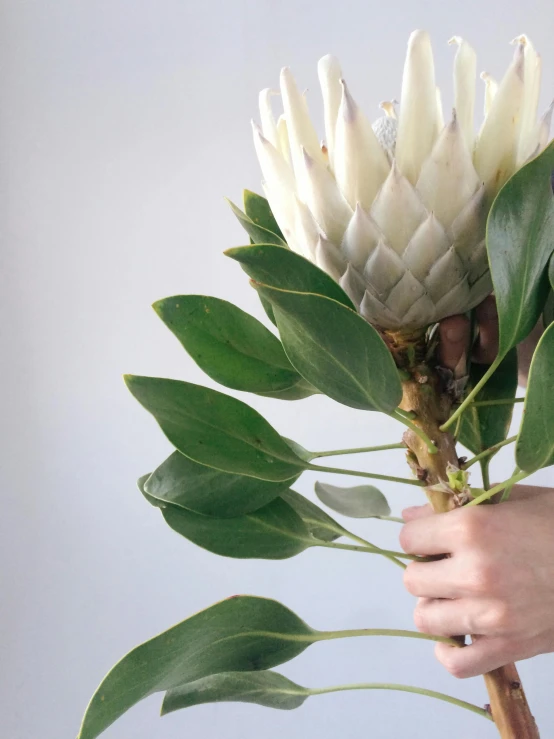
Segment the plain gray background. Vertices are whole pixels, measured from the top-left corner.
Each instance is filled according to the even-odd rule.
[[[134,481],[166,457],[170,447],[153,421],[128,394],[120,378],[124,372],[182,378],[211,385],[148,306],[155,299],[173,294],[198,292],[230,299],[261,318],[258,302],[239,267],[221,255],[224,248],[247,242],[222,197],[240,201],[243,186],[259,190],[259,174],[252,148],[249,119],[257,116],[257,91],[277,84],[280,66],[291,65],[321,125],[316,62],[327,51],[339,55],[355,98],[376,118],[378,101],[399,95],[406,41],[411,30],[422,26],[432,33],[445,105],[451,105],[451,34],[466,36],[479,52],[479,68],[501,76],[512,54],[508,41],[525,30],[545,56],[543,107],[554,94],[554,7],[551,0],[490,0],[321,3],[314,0],[159,1],[117,0],[9,0],[2,4],[0,76],[2,244],[2,472],[0,646],[1,735],[7,739],[70,739],[76,735],[86,703],[104,674],[129,648],[229,594],[248,593],[279,598],[316,628],[411,627],[412,599],[403,590],[398,570],[382,559],[345,552],[311,551],[284,563],[221,559],[179,538],[141,498]],[[298,711],[280,712],[242,704],[204,706],[158,719],[159,695],[142,702],[105,733],[106,739],[172,739],[176,737],[298,739],[365,736],[377,739],[494,737],[496,731],[477,716],[429,699],[390,693],[352,693],[314,698]],[[435,662],[430,644],[377,638],[316,645],[282,671],[308,687],[358,681],[397,681],[442,690],[481,704],[487,700],[481,679],[457,682]],[[236,393],[264,414],[279,431],[310,448],[333,448],[397,441],[402,427],[379,415],[357,412],[320,397],[289,403]],[[553,655],[520,665],[531,704],[546,737],[554,732],[552,708]],[[353,527],[380,544],[396,547],[396,524],[363,521]],[[403,473],[402,453],[395,451],[343,463]],[[422,498],[415,489],[383,484],[395,511]],[[508,452],[495,463],[494,478],[510,473]],[[315,476],[306,473],[296,488],[311,496]],[[536,482],[552,482],[551,470],[536,476]]]

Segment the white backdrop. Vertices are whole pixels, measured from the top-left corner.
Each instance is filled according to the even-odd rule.
[[[164,459],[170,447],[153,421],[127,393],[120,376],[125,372],[182,378],[212,386],[148,306],[154,299],[178,293],[204,293],[230,299],[261,318],[262,312],[239,266],[222,256],[223,248],[247,242],[222,197],[240,201],[242,187],[260,190],[249,125],[261,87],[277,85],[280,66],[290,63],[316,114],[320,111],[315,62],[327,51],[339,55],[353,94],[373,117],[378,101],[398,96],[408,32],[420,26],[432,32],[445,105],[451,105],[450,78],[453,52],[445,43],[454,33],[467,37],[479,51],[479,67],[500,77],[512,53],[508,41],[525,30],[545,56],[543,104],[554,94],[554,7],[551,0],[466,0],[465,4],[433,0],[317,2],[313,0],[149,0],[8,0],[2,4],[0,77],[2,249],[0,301],[2,308],[2,474],[0,644],[0,733],[7,739],[70,739],[76,735],[86,703],[107,669],[132,646],[229,594],[249,593],[278,598],[315,627],[324,629],[381,626],[411,628],[412,599],[404,592],[398,570],[383,560],[345,552],[311,551],[286,562],[224,560],[201,550],[171,532],[135,490],[135,479]],[[454,707],[410,695],[354,693],[314,698],[298,711],[282,712],[239,704],[198,707],[158,719],[159,695],[137,706],[105,733],[106,739],[171,739],[179,737],[297,739],[366,736],[377,739],[494,737],[494,727]],[[307,686],[366,681],[408,682],[450,692],[479,704],[486,701],[482,680],[455,681],[435,661],[429,643],[369,638],[316,645],[282,671]],[[288,403],[236,393],[264,414],[278,430],[310,448],[337,448],[399,440],[402,428],[381,416],[356,412],[319,397]],[[546,737],[554,732],[551,703],[554,655],[521,665],[531,703]],[[396,548],[396,524],[362,521],[357,531]],[[415,489],[383,484],[396,512],[422,497]],[[396,457],[401,470],[401,452],[385,452],[370,461],[383,471]],[[496,479],[511,469],[508,453],[495,462]],[[296,488],[311,496],[314,476],[306,473]],[[551,469],[535,479],[552,483]]]

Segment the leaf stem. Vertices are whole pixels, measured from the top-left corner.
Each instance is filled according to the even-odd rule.
[[[407,565],[405,564],[396,557],[396,555],[391,553],[386,550],[383,550],[379,547],[351,532],[346,532],[345,536],[353,541],[355,541],[364,546],[370,547],[372,549],[377,551],[375,552],[381,554],[401,568],[406,569]]]
[[[396,449],[406,449],[406,445],[402,443],[395,443],[386,445],[369,447],[354,448],[317,452],[311,452],[313,458],[317,458],[352,454],[382,451]]]
[[[337,543],[335,542],[325,542],[321,540],[316,540],[317,543],[313,545],[328,548],[379,554],[387,556],[391,556],[414,561],[423,562],[434,561],[436,557],[423,557],[415,555],[410,555],[403,552],[382,549],[373,545],[367,546],[363,546]]]
[[[444,424],[440,428],[441,431],[446,431],[452,425],[474,400],[474,399],[498,367],[504,356],[499,355],[480,380],[475,386],[464,400]]]
[[[462,469],[466,470],[474,464],[491,455],[495,453],[502,447],[514,442],[517,438],[517,435],[513,435],[515,436],[510,437],[505,440],[494,445],[485,450],[472,458],[467,462],[462,465]]]
[[[400,409],[396,409],[391,414],[391,416],[406,426],[416,434],[426,444],[429,454],[436,454],[438,450],[433,442],[422,429],[412,422],[405,412]]]
[[[395,482],[412,485],[420,487],[424,486],[423,482],[406,478],[397,477],[368,472],[329,467],[311,464],[306,468],[308,469],[320,472],[326,472],[336,474],[341,474],[375,479]]]
[[[408,685],[389,683],[362,683],[358,684],[342,685],[316,689],[305,689],[309,696],[352,690],[388,690],[412,693],[422,695],[444,701],[473,712],[493,722],[492,715],[485,709],[475,705],[440,692],[435,691]]]
[[[501,483],[486,491],[476,498],[466,503],[464,507],[479,505],[492,497],[496,494],[502,491],[507,487],[516,484],[521,480],[527,477],[531,474],[520,470],[517,470],[512,477],[502,483]]]
[[[474,401],[470,404],[472,408],[473,407],[480,407],[497,406],[521,403],[525,401],[524,397],[520,398],[506,399],[501,399],[482,401]]]
[[[327,631],[316,632],[314,636],[310,635],[310,640],[319,641],[324,641],[345,638],[371,636],[384,636],[408,638],[420,639],[424,640],[444,643],[461,648],[461,644],[453,638],[433,635],[415,631],[391,629],[359,629],[355,630],[349,630]]]

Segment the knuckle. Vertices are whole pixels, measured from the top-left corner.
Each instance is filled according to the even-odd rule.
[[[428,613],[421,603],[419,603],[414,610],[413,619],[417,630],[423,633],[432,633],[430,630],[430,625],[428,615]]]
[[[507,633],[510,628],[512,620],[510,610],[506,603],[502,602],[498,602],[489,607],[483,616],[483,632],[493,634],[502,634]]]
[[[483,515],[482,509],[478,508],[467,508],[460,512],[457,533],[458,540],[462,547],[474,550],[482,546],[486,539],[487,524],[486,520],[489,516]]]
[[[467,670],[463,663],[461,663],[458,652],[461,651],[455,647],[451,647],[446,649],[436,649],[436,656],[438,660],[449,673],[454,677],[460,679],[467,677]]]
[[[400,531],[399,538],[399,542],[401,547],[403,551],[408,552],[410,548],[410,540],[409,525],[405,524]]]
[[[476,562],[473,567],[468,567],[465,576],[465,589],[469,594],[478,596],[489,595],[496,591],[498,574],[497,569],[492,563],[483,557]]]
[[[404,571],[403,575],[403,579],[404,585],[407,591],[412,595],[416,596],[420,595],[419,590],[420,589],[417,563],[411,561],[408,565]]]

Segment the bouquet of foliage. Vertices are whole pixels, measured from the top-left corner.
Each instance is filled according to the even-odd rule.
[[[127,375],[130,393],[151,413],[176,450],[155,471],[140,478],[139,490],[173,530],[209,551],[228,557],[274,559],[291,558],[313,546],[375,553],[404,570],[405,560],[428,561],[427,557],[380,549],[344,526],[292,488],[304,470],[390,480],[422,488],[436,512],[505,501],[513,485],[542,467],[554,464],[554,258],[554,206],[551,185],[554,144],[548,145],[551,111],[538,119],[541,61],[527,36],[515,38],[515,56],[500,84],[485,74],[485,118],[477,135],[474,130],[476,56],[469,43],[455,36],[454,112],[445,125],[428,34],[415,31],[409,42],[398,115],[394,101],[380,104],[385,114],[372,125],[354,101],[335,58],[327,56],[318,63],[325,111],[325,144],[321,144],[309,117],[306,101],[288,69],[281,71],[282,116],[274,118],[270,89],[260,93],[261,128],[254,124],[254,144],[262,168],[266,198],[246,190],[243,211],[232,205],[251,242],[226,252],[247,274],[267,313],[269,328],[233,305],[215,297],[182,295],[160,300],[153,308],[195,361],[213,379],[228,388],[292,402],[319,393],[362,412],[385,413],[403,425],[403,436],[380,447],[313,452],[282,436],[254,408],[227,394],[183,381]],[[503,738],[533,739],[539,736],[514,664],[485,674],[490,706],[482,708],[443,694],[407,685],[373,683],[315,689],[298,685],[273,670],[321,640],[376,635],[430,639],[463,650],[465,636],[444,637],[386,628],[364,628],[354,631],[318,631],[278,601],[237,595],[209,607],[132,650],[104,678],[87,708],[78,739],[93,739],[141,699],[164,690],[162,713],[214,701],[246,701],[280,709],[295,709],[311,696],[346,689],[388,689],[420,693],[470,710],[495,723]],[[499,350],[490,367],[471,363],[471,345],[455,369],[440,365],[436,325],[445,317],[465,313],[472,321],[471,342],[476,340],[475,308],[494,291],[499,320]],[[391,518],[387,500],[372,484],[340,489],[322,480],[315,489],[322,504],[344,516]],[[409,467],[406,478],[314,464],[317,458],[379,449],[404,450]],[[507,438],[517,386],[516,347],[541,320],[546,328],[532,359],[522,422],[516,436]],[[514,443],[515,473],[491,487],[488,471],[490,459],[502,446]],[[468,469],[477,462],[482,470],[482,487],[470,486]],[[460,456],[458,443],[474,456]]]

